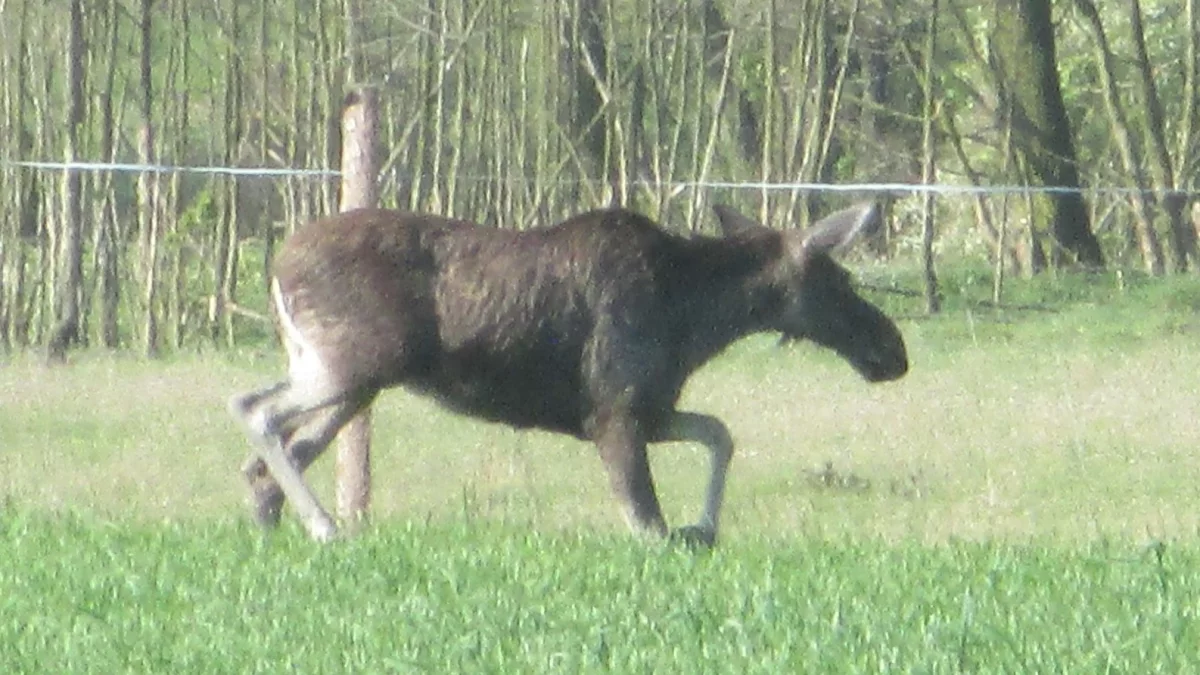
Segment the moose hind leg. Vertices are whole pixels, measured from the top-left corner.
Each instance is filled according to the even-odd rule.
[[[267,467],[257,443],[255,448],[247,458],[242,467],[242,472],[249,489],[249,504],[253,518],[259,526],[270,529],[279,525],[285,500],[284,492]],[[296,445],[293,441],[301,423],[295,423],[279,431],[279,442],[285,449],[285,453],[299,472],[303,473],[319,453],[314,451],[309,444]],[[268,438],[262,442],[271,442]]]
[[[308,415],[305,420],[282,436],[286,455],[298,472],[302,474],[327,448],[345,424],[359,412],[374,397],[369,396],[351,398]],[[256,456],[245,465],[246,477],[251,487],[255,520],[265,526],[278,525],[284,500],[284,493],[279,484],[273,479],[260,458]]]
[[[681,528],[672,533],[672,537],[691,545],[714,546],[716,541],[728,470],[733,455],[734,445],[728,429],[722,421],[711,415],[687,412],[675,412],[652,441],[657,442],[696,442],[708,448],[711,460],[709,479],[702,513],[696,524]]]
[[[241,423],[252,442],[253,448],[242,467],[242,473],[250,489],[251,506],[255,521],[262,527],[272,528],[278,525],[284,499],[283,493],[270,473],[260,455],[259,446],[270,441],[252,423],[257,408],[263,400],[278,395],[289,385],[286,379],[269,387],[233,396],[228,403],[228,409],[231,415]],[[282,442],[286,443],[286,435]]]
[[[232,399],[230,403],[231,412],[241,420],[254,444],[259,461],[248,461],[246,470],[248,479],[258,474],[260,461],[295,510],[311,536],[319,542],[333,538],[337,528],[333,520],[320,504],[314,493],[305,483],[301,474],[303,467],[295,465],[285,446],[285,442],[295,440],[291,432],[303,417],[343,403],[349,397],[342,391],[322,391],[326,387],[299,387],[290,381],[271,388]],[[259,496],[261,500],[257,506],[261,517],[269,521],[275,516],[270,512],[276,508],[273,503],[278,501],[268,483]],[[305,465],[325,448],[312,448],[313,456],[306,458]]]

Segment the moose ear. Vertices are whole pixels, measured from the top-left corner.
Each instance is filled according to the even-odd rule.
[[[880,211],[876,203],[862,203],[831,214],[821,219],[806,231],[803,236],[802,247],[805,254],[819,253],[834,254],[842,252],[862,236],[875,232],[880,227],[881,219]]]
[[[712,207],[722,231],[727,237],[766,228],[761,223],[744,215],[730,207],[722,204],[716,204]]]

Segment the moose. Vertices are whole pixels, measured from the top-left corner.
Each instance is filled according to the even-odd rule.
[[[243,468],[257,521],[264,527],[276,526],[286,497],[312,538],[323,542],[336,536],[337,526],[302,478],[302,472],[324,451],[342,427],[387,388],[398,386],[431,397],[454,412],[518,428],[540,428],[592,442],[598,450],[615,498],[633,532],[701,546],[715,545],[733,440],[726,425],[713,415],[676,409],[687,377],[737,339],[752,333],[773,332],[832,348],[868,381],[881,382],[903,377],[909,367],[905,344],[896,323],[856,293],[849,273],[831,257],[879,224],[878,208],[869,202],[827,215],[807,230],[774,230],[723,206],[714,207],[723,236],[685,236],[668,231],[640,213],[621,208],[593,209],[553,226],[517,231],[424,214],[371,209],[342,212],[302,227],[285,242],[273,263],[270,291],[288,361],[287,377],[272,386],[232,397],[228,409],[243,425],[255,448]],[[660,507],[647,455],[647,443],[690,441],[708,448],[711,464],[702,514],[697,524],[669,531]]]

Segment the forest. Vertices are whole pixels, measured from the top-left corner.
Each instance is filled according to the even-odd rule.
[[[341,107],[349,92],[371,90],[379,102],[380,205],[460,216],[499,227],[532,228],[608,203],[632,206],[677,230],[710,232],[709,205],[728,201],[775,227],[795,227],[852,198],[884,201],[888,226],[869,254],[923,271],[928,310],[937,311],[935,263],[966,260],[998,276],[1117,268],[1152,276],[1188,273],[1198,267],[1200,0],[919,0],[654,0],[292,0],[0,0],[0,351],[46,346],[53,355],[83,345],[122,348],[149,355],[205,344],[230,345],[266,332],[265,269],[281,240],[299,224],[338,208]]]

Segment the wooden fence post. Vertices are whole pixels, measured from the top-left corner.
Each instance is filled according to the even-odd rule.
[[[341,179],[339,209],[343,211],[376,206],[378,201],[377,186],[378,163],[376,151],[378,96],[374,88],[362,87],[349,92],[343,104],[342,115]],[[369,408],[365,408],[342,429],[337,438],[336,459],[336,490],[337,514],[347,528],[355,529],[365,520],[370,500],[370,445],[371,417]]]

